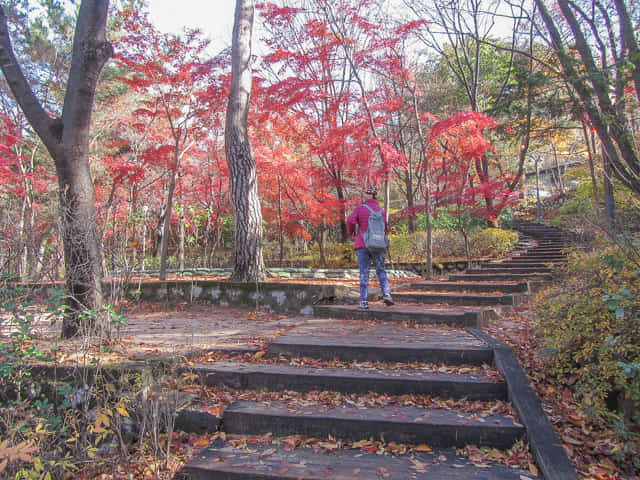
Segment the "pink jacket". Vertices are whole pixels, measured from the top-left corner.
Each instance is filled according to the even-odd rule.
[[[362,231],[366,231],[368,227],[368,221],[370,213],[368,209],[363,205],[359,205],[347,219],[347,233],[352,236],[356,236],[354,245],[354,249],[366,248],[361,234]],[[375,199],[370,198],[364,202],[375,211],[382,210],[382,208]],[[383,209],[383,216],[385,219],[385,232],[388,232],[388,225],[386,221],[386,215]]]

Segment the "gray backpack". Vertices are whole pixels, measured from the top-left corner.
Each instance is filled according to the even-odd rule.
[[[366,248],[371,251],[376,251],[385,250],[389,245],[389,241],[385,233],[385,221],[382,214],[382,209],[375,211],[369,206],[365,204],[362,205],[368,209],[370,213],[368,221],[367,231],[361,232]]]

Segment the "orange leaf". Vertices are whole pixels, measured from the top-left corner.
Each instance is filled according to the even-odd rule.
[[[421,444],[416,447],[415,448],[416,451],[423,452],[428,452],[432,450],[428,445],[424,444]]]
[[[196,439],[196,441],[194,443],[195,446],[201,448],[199,447],[204,447],[209,445],[210,443],[209,439],[203,437]]]

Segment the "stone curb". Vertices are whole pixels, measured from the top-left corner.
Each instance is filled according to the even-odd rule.
[[[514,406],[519,415],[521,422],[525,425],[528,438],[537,464],[545,480],[578,480],[578,477],[562,445],[554,431],[519,361],[511,348],[481,330],[475,329],[467,329],[470,333],[474,334],[477,338],[486,342],[494,351],[495,364],[504,377],[507,384],[509,399]]]

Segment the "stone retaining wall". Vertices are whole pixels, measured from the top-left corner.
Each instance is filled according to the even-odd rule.
[[[125,288],[127,297],[155,302],[166,302],[171,303],[205,301],[222,306],[249,308],[268,308],[278,313],[310,315],[314,312],[312,306],[323,300],[349,297],[350,287],[320,283],[313,283],[313,279],[343,279],[356,280],[360,277],[358,269],[317,269],[283,268],[281,269],[268,269],[269,276],[276,278],[300,278],[312,283],[281,283],[271,282],[246,283],[238,282],[189,279],[166,281],[129,281],[123,284],[119,282],[117,272],[112,272],[114,281],[104,281],[103,286],[105,297],[109,296],[112,287]],[[183,271],[171,271],[167,273],[186,277],[205,276],[230,276],[231,269],[190,269]],[[24,287],[49,295],[54,288],[60,289],[62,285],[22,283]],[[417,278],[416,273],[388,269],[387,273],[390,278]],[[157,271],[146,271],[143,276],[136,272],[129,272],[128,276],[136,275],[152,278]],[[371,277],[375,276],[375,271],[371,270]]]
[[[157,301],[173,303],[186,302],[207,301],[222,306],[258,307],[271,309],[279,313],[310,315],[313,313],[313,305],[323,300],[334,298],[341,298],[348,295],[349,288],[342,285],[277,283],[258,282],[254,284],[237,282],[219,281],[182,280],[178,281],[128,283],[127,288],[129,297],[141,298],[150,301]]]

